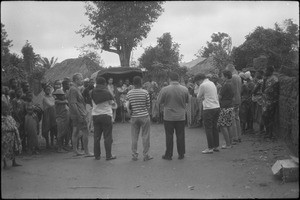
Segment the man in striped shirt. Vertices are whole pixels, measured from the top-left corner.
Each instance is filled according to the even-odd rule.
[[[150,99],[149,94],[146,90],[142,89],[142,80],[140,76],[135,76],[133,80],[134,88],[128,92],[126,100],[128,101],[127,108],[130,112],[131,116],[131,124],[132,146],[132,151],[133,161],[138,161],[137,145],[139,133],[141,128],[142,128],[143,151],[144,161],[154,158],[148,155],[150,144],[150,118],[149,114],[150,106]]]

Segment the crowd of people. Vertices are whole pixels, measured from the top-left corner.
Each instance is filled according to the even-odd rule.
[[[253,123],[256,122],[259,126],[259,133],[265,133],[265,137],[273,138],[273,123],[279,95],[278,78],[273,74],[274,68],[270,66],[264,71],[257,71],[253,79],[251,72],[239,73],[230,63],[220,76],[200,73],[181,85],[179,75],[173,72],[169,73],[169,83],[164,82],[161,87],[151,78],[143,84],[143,79],[138,76],[134,77],[131,85],[129,79],[119,80],[115,85],[112,77],[105,79],[99,75],[95,79],[84,79],[81,73],[75,73],[73,77],[55,81],[53,85],[45,84],[43,88],[44,94],[41,106],[33,103],[33,94],[27,81],[20,83],[14,78],[9,81],[9,87],[2,86],[2,160],[6,169],[6,159],[12,160],[12,166],[20,166],[15,159],[17,153],[25,152],[31,154],[38,154],[41,147],[38,142],[38,136],[42,136],[45,140],[47,149],[54,149],[59,153],[73,151],[75,156],[93,157],[97,160],[101,159],[100,140],[103,133],[106,160],[116,159],[111,150],[113,141],[112,136],[113,124],[117,122],[126,123],[130,118],[132,143],[132,160],[138,160],[137,144],[140,131],[142,136],[143,152],[143,160],[147,161],[153,158],[149,153],[150,143],[151,121],[164,124],[166,139],[166,150],[162,158],[168,160],[172,160],[173,154],[173,135],[175,129],[178,159],[183,159],[185,154],[185,126],[192,127],[198,127],[204,125],[208,146],[202,153],[207,154],[219,151],[219,130],[223,135],[226,144],[221,145],[221,149],[228,149],[241,142],[241,134],[255,133]],[[88,138],[90,132],[94,134],[94,153],[90,153],[88,146]]]

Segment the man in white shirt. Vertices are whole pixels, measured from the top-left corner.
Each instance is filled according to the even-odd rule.
[[[197,75],[196,74],[195,81],[198,82],[199,87],[199,91],[197,97],[198,98],[203,99],[203,120],[205,128],[205,130],[207,138],[208,148],[201,152],[204,154],[213,153],[213,151],[219,152],[219,148],[218,150],[219,142],[219,135],[217,126],[217,122],[220,110],[220,107],[218,98],[217,89],[214,83],[207,78],[204,74],[201,73]]]

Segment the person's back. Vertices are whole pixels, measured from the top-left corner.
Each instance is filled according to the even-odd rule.
[[[206,78],[200,86],[200,90],[203,90],[203,94],[204,98],[203,103],[203,108],[204,110],[209,109],[219,108],[220,107],[218,99],[218,96],[217,89],[214,83],[208,79],[207,80]]]
[[[127,98],[131,106],[131,117],[140,117],[147,116],[149,115],[148,111],[150,107],[150,98],[148,93],[147,90],[140,88],[130,90],[127,95]]]
[[[234,91],[234,95],[233,102],[234,105],[240,105],[241,103],[241,94],[242,82],[240,76],[236,74],[233,74],[231,79]]]
[[[187,88],[179,84],[179,74],[171,72],[169,75],[170,85],[163,88],[160,92],[158,96],[158,104],[163,104],[164,108],[164,124],[166,136],[166,151],[162,158],[166,160],[172,160],[173,152],[173,139],[174,129],[175,129],[177,148],[178,155],[178,159],[183,159],[185,152],[185,132],[184,127],[185,129],[186,109],[186,105],[189,100],[189,93]]]
[[[185,120],[185,113],[186,103],[188,103],[188,89],[178,83],[171,83],[170,85],[163,88],[162,87],[160,99],[163,101],[160,103],[164,104],[164,120],[171,121],[176,121]]]

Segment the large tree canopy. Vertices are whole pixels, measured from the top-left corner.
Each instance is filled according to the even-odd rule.
[[[253,63],[253,59],[258,57],[262,55],[267,57],[269,65],[273,65],[277,69],[282,65],[292,66],[297,65],[295,61],[297,54],[298,56],[299,29],[298,25],[293,23],[294,22],[290,19],[285,20],[281,26],[276,23],[274,29],[266,29],[260,26],[256,28],[253,32],[246,36],[246,40],[243,44],[238,47],[233,49],[232,56],[237,69],[242,69],[246,67],[252,67]]]
[[[195,55],[198,57],[202,57],[207,58],[212,55],[214,61],[214,65],[221,71],[225,68],[225,66],[231,62],[232,38],[227,33],[223,33],[219,32],[217,33],[213,33],[211,36],[211,41],[207,42],[207,46],[206,47],[202,47]]]
[[[140,64],[139,67],[144,68],[147,70],[150,75],[159,81],[165,81],[167,73],[171,71],[174,71],[182,75],[186,73],[186,68],[181,68],[179,65],[180,59],[181,61],[182,56],[179,52],[179,44],[172,41],[172,38],[170,33],[164,33],[161,37],[157,39],[157,45],[154,47],[147,47],[141,57],[138,59]],[[161,80],[158,79],[163,79]]]
[[[10,40],[8,39],[8,35],[5,29],[3,28],[5,27],[4,24],[1,23],[1,66],[2,72],[6,71],[8,67],[9,63],[9,58],[10,56],[9,47],[13,46],[12,45],[12,40]]]
[[[92,2],[87,2],[85,7],[87,15],[91,25],[83,27],[82,29],[77,32],[83,36],[92,36],[96,43],[102,50],[118,54],[120,59],[121,67],[128,67],[130,59],[131,52],[143,38],[146,38],[151,26],[161,14],[163,12],[162,1],[140,1],[142,2],[134,1],[94,1]]]

